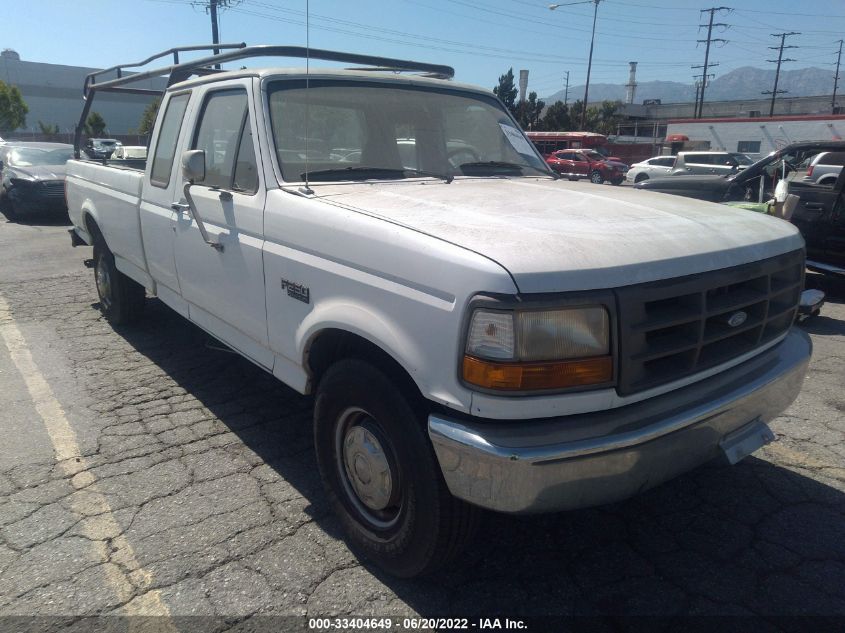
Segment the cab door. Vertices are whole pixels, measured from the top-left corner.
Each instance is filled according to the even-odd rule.
[[[203,93],[187,148],[204,152],[205,174],[202,181],[190,186],[186,197],[182,189],[175,204],[175,261],[182,296],[189,302],[190,319],[265,367],[272,368],[272,355],[268,349],[268,342],[263,263],[263,216],[266,193],[262,187],[256,138],[255,116],[249,95],[250,79],[243,79],[215,84]],[[208,238],[206,243],[200,221]]]

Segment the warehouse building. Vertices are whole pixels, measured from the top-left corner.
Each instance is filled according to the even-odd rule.
[[[16,51],[5,49],[0,54],[0,80],[19,88],[29,109],[26,119],[26,127],[15,132],[14,136],[18,138],[37,137],[40,131],[38,122],[59,127],[60,136],[64,141],[71,135],[78,121],[83,106],[82,89],[85,76],[99,69],[24,61]],[[98,94],[93,110],[101,114],[107,124],[106,135],[119,136],[133,134],[137,130],[143,111],[152,98],[145,95],[120,95],[112,93]],[[167,80],[158,78],[138,82],[137,87],[163,89]]]

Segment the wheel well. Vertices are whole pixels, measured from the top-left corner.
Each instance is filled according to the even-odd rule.
[[[645,173],[641,173],[636,176],[635,181],[636,182],[641,182],[641,181],[649,179],[649,175]]]
[[[835,183],[837,179],[836,177],[827,177],[819,180],[817,184],[822,185],[835,184]]]
[[[337,361],[354,358],[368,362],[380,370],[412,401],[423,398],[416,384],[404,367],[389,354],[375,344],[359,335],[339,329],[328,329],[318,333],[306,350],[305,366],[311,376],[311,392],[315,390],[326,370]]]
[[[83,221],[85,228],[91,237],[95,243],[98,239],[103,239],[102,234],[96,222],[91,214],[86,211],[83,216]]]

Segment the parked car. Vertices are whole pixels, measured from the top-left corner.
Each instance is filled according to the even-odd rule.
[[[711,174],[724,175],[738,171],[741,163],[735,154],[730,152],[704,151],[684,151],[678,153],[675,159],[671,175],[694,175]],[[743,160],[747,162],[747,156]]]
[[[630,182],[641,182],[650,178],[668,176],[671,172],[675,162],[675,156],[657,156],[635,164],[631,165],[626,174],[626,180]]]
[[[839,177],[831,187],[828,174],[824,182],[815,183],[813,178],[807,179],[801,166],[834,162],[837,156],[845,155],[845,141],[814,141],[791,144],[771,154],[738,173],[728,176],[676,176],[642,182],[634,185],[636,189],[661,192],[719,202],[746,201],[763,202],[773,198],[776,181],[786,179],[788,193],[798,196],[798,203],[789,220],[800,229],[806,243],[809,268],[829,273],[842,274],[845,267],[842,250],[845,239],[842,205],[843,172],[840,165]]]
[[[117,145],[111,155],[111,159],[117,160],[138,159],[147,159],[147,148],[144,146],[131,146]]]
[[[623,181],[628,168],[624,163],[611,160],[594,150],[559,150],[546,157],[546,162],[556,172],[573,180],[577,180],[581,178],[587,178],[595,184],[603,184],[606,180],[617,186]]]
[[[791,144],[772,153],[740,171],[723,175],[677,175],[666,178],[652,179],[635,184],[635,189],[666,193],[716,202],[744,200],[762,202],[772,197],[778,174],[783,175],[781,167],[785,164],[787,173],[792,173],[798,170],[798,166],[822,152],[845,152],[845,141],[810,141]]]
[[[826,185],[830,186],[834,185],[845,163],[845,152],[821,152],[815,156],[807,159],[799,166],[799,172],[803,167],[806,171],[802,177],[803,181],[821,185]]]
[[[115,139],[109,139],[93,138],[87,140],[82,150],[89,158],[100,159],[106,159],[110,158],[115,150],[122,143]]]
[[[9,220],[14,220],[26,215],[30,215],[42,212],[60,212],[66,210],[64,191],[65,167],[68,160],[72,158],[73,146],[59,143],[39,143],[18,142],[0,145],[0,208]]]
[[[734,464],[775,437],[765,424],[791,404],[800,391],[812,350],[808,335],[792,327],[804,275],[803,241],[794,226],[780,220],[711,204],[620,188],[563,188],[513,117],[488,89],[453,83],[451,67],[320,50],[318,59],[369,66],[362,70],[311,69],[308,84],[298,69],[260,68],[209,73],[215,61],[240,66],[247,57],[293,55],[292,47],[254,46],[138,74],[142,77],[171,74],[151,139],[149,164],[145,170],[88,160],[69,161],[67,189],[74,245],[93,244],[94,279],[104,315],[115,324],[139,319],[149,293],[300,393],[314,393],[314,448],[328,502],[354,550],[396,576],[413,576],[443,567],[471,538],[481,508],[510,513],[548,512],[598,505],[629,497],[719,456]],[[301,154],[300,137],[307,120],[310,135],[325,141],[317,161]],[[413,169],[398,148],[414,132]],[[461,139],[461,160],[450,161],[447,139]],[[108,82],[110,94],[134,81],[130,73]],[[97,84],[88,77],[86,99],[95,99]]]

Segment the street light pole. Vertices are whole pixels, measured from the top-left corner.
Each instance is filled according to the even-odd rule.
[[[585,2],[576,2],[565,4],[550,4],[548,8],[554,10],[562,6],[571,6],[575,4],[585,4],[591,1],[594,5],[594,13],[592,27],[590,47],[588,61],[588,66],[585,87],[584,99],[582,109],[580,121],[580,130],[584,130],[586,122],[587,101],[588,99],[591,70],[592,58],[594,46],[595,32],[598,6],[601,0],[588,0]]]

